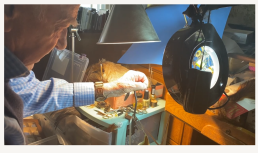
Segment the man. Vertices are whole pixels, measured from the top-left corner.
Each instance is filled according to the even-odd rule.
[[[41,82],[36,79],[33,71],[29,72],[37,62],[47,54],[55,47],[60,50],[64,49],[66,46],[66,32],[68,26],[77,24],[76,19],[79,5],[5,5],[4,15],[5,63],[5,72],[4,76],[5,82],[4,86],[5,92],[5,115],[4,119],[5,135],[5,144],[25,144],[25,142],[22,130],[23,124],[23,107],[25,106],[26,110],[33,110],[28,112],[25,116],[37,113],[43,113],[60,109],[73,106],[79,106],[91,104],[96,100],[102,100],[108,97],[120,96],[125,93],[136,90],[141,90],[147,88],[148,83],[147,78],[142,72],[130,71],[117,81],[116,82],[95,84],[91,82],[79,83],[67,83],[66,81],[59,79],[53,79]],[[9,81],[11,79],[14,86],[17,85],[16,92],[24,92],[26,95],[21,98],[10,88]],[[24,86],[29,88],[24,90]],[[30,89],[29,93],[27,89]]]

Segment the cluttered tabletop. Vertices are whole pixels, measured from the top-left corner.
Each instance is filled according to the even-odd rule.
[[[98,112],[103,112],[101,113],[106,114],[100,109],[94,106],[87,105],[89,106],[82,106],[78,108],[79,111],[87,117],[104,126],[108,126],[114,123],[118,123],[116,124],[122,123],[126,125],[130,122],[125,118],[125,113],[120,114],[122,115],[116,116],[118,115],[115,115],[120,113],[115,113],[120,109],[114,110],[110,110],[108,114],[111,116],[106,118]],[[166,101],[163,99],[157,98],[158,102],[157,107],[148,107],[150,108],[146,109],[146,112],[137,112],[136,117],[140,120],[141,120],[150,116],[158,113],[164,111]],[[134,110],[132,110],[129,115],[132,115],[133,111]]]

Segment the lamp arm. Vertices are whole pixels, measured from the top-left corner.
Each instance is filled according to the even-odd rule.
[[[198,24],[198,23],[203,21],[203,18],[206,12],[225,7],[229,7],[236,6],[238,5],[201,5],[200,4],[199,9],[196,4],[192,4],[186,9],[187,10],[182,13],[188,16],[188,17],[192,19],[192,24],[190,25]]]

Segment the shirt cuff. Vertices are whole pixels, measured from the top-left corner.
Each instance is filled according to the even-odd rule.
[[[92,82],[77,82],[79,83],[74,83],[74,105],[75,107],[88,105],[93,104],[95,100],[95,96],[94,83]]]

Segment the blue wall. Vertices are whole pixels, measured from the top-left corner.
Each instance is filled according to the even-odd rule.
[[[162,65],[163,54],[167,43],[173,34],[180,29],[184,27],[185,23],[184,17],[182,13],[186,10],[189,5],[167,5],[163,6],[152,7],[145,10],[146,11],[161,41],[162,42],[150,43],[133,44],[127,51],[118,61],[118,63],[129,64],[155,64]],[[221,38],[231,9],[231,7],[227,7],[211,11],[210,22],[213,24]],[[192,19],[187,18],[189,23]]]

